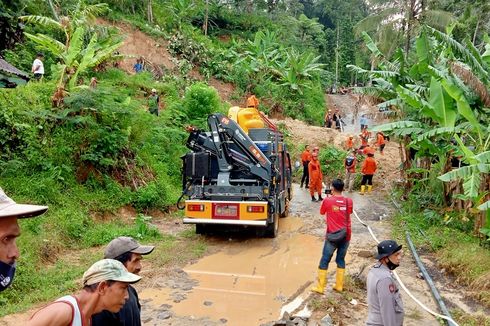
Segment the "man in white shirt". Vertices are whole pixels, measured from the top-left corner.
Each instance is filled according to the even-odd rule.
[[[34,79],[39,80],[43,77],[44,73],[44,66],[42,60],[44,59],[44,55],[42,53],[38,53],[35,60],[34,61],[32,67],[32,72],[34,75]]]

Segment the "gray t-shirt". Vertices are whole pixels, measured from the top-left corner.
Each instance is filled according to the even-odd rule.
[[[368,274],[367,279],[368,307],[368,316],[366,324],[368,326],[399,326],[403,325],[404,313],[403,303],[401,297],[398,285],[391,272],[385,265],[378,263],[372,267]]]

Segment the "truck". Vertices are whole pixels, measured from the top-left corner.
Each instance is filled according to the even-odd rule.
[[[190,151],[183,156],[182,181],[184,204],[179,200],[178,206],[186,212],[182,223],[196,225],[196,233],[203,234],[216,225],[222,225],[221,228],[254,227],[264,236],[277,237],[280,217],[287,217],[289,201],[292,197],[291,179],[292,175],[292,166],[284,136],[272,122],[256,109],[232,107],[227,116],[221,113],[210,114],[207,119],[208,131],[192,127],[188,129],[190,133],[186,145]]]

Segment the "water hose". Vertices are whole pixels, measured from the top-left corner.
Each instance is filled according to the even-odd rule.
[[[417,299],[408,289],[401,280],[396,271],[392,271],[396,279],[402,288],[409,296],[413,300],[423,309],[432,315],[439,318],[443,319],[447,321],[449,325],[454,326],[459,326],[450,316],[446,308],[446,312],[441,308],[442,311],[448,315],[442,315],[438,313],[433,311]],[[378,243],[380,242],[375,235],[370,226],[361,220],[358,215],[356,211],[353,211],[353,213],[356,218],[361,224],[367,228],[374,240]],[[433,294],[435,297],[434,293]]]
[[[431,290],[432,294],[434,298],[438,303],[442,313],[450,318],[451,316],[446,306],[432,280],[416,251],[416,250],[410,237],[410,233],[406,230],[406,239],[408,244],[416,263],[424,277]],[[447,319],[448,326],[455,326],[455,322],[453,324],[452,319]]]

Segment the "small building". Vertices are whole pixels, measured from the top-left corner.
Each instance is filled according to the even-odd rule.
[[[28,74],[18,69],[0,57],[0,88],[14,88],[19,85],[27,83],[30,79]]]

